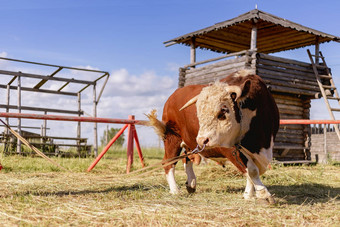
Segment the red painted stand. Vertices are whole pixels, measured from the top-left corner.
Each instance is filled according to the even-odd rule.
[[[105,147],[102,151],[94,161],[89,167],[86,172],[90,172],[96,165],[108,150],[119,137],[125,130],[127,127],[128,129],[127,144],[127,165],[126,172],[129,173],[133,162],[134,142],[136,142],[136,146],[138,153],[142,166],[142,167],[146,166],[144,164],[144,157],[143,157],[138,138],[136,129],[134,124],[125,124],[121,129],[111,140]],[[134,120],[134,116],[130,114],[129,119],[130,120]]]

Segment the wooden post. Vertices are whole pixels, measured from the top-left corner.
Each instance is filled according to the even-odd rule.
[[[81,130],[81,122],[79,121],[77,125],[77,136],[78,140],[77,141],[77,151],[80,156],[80,146]],[[81,94],[79,91],[77,94],[78,101],[77,99],[78,103],[78,112],[79,110],[78,116],[81,117]]]
[[[47,133],[47,122],[46,118],[43,122],[43,136],[46,137]],[[44,114],[47,115],[47,111],[45,111]]]
[[[132,165],[133,164],[133,160],[134,142],[134,134],[133,125],[131,124],[129,124],[128,128],[127,145],[127,167],[126,172],[129,173]],[[133,120],[135,119],[134,115],[129,115],[129,120]]]
[[[257,48],[257,20],[253,20],[253,26],[251,32],[251,38],[250,49],[252,50]]]
[[[179,69],[179,75],[178,86],[179,88],[184,87],[185,83],[185,81],[186,69],[181,67]]]
[[[9,112],[9,108],[8,107],[10,104],[10,85],[7,85],[7,95],[6,100],[7,100],[6,104],[7,104],[6,110],[7,114]],[[9,134],[9,130],[6,126],[5,128],[6,135],[6,139],[7,141],[7,137]],[[9,125],[10,125],[9,123],[9,119],[10,118],[6,117],[6,124]]]
[[[136,144],[137,152],[139,156],[140,161],[142,165],[142,167],[145,167],[144,160],[144,158],[141,150],[139,141],[137,133],[135,126],[136,125],[133,125],[134,135],[134,140]]]
[[[324,153],[325,157],[324,159],[324,163],[328,163],[328,159],[327,144],[327,128],[325,123],[324,126],[324,132],[323,130],[324,134]]]
[[[21,77],[20,74],[17,78],[17,86],[18,98],[17,102],[18,101],[17,105],[18,107],[18,113],[21,113]],[[17,153],[20,154],[21,154],[21,140],[17,139]],[[21,135],[21,118],[18,118],[18,125],[17,130],[19,135]],[[20,71],[19,73],[21,73]]]
[[[319,38],[317,35],[316,39],[315,48],[315,64],[319,64]]]
[[[190,40],[192,41],[191,44],[190,48],[191,46],[190,53],[190,64],[192,64],[196,63],[196,50],[195,41],[195,37],[194,37]],[[195,68],[195,66],[192,67]]]
[[[98,154],[98,141],[97,128],[97,124],[95,121],[94,126],[94,154],[96,158]],[[93,117],[97,117],[97,108],[96,91],[96,85],[97,84],[93,85]]]
[[[109,130],[109,125],[106,125],[106,130],[105,139],[105,143],[106,145],[109,141],[109,132],[108,134]]]

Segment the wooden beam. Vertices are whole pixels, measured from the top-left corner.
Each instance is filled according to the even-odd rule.
[[[39,83],[34,86],[34,89],[38,89],[48,81],[47,79],[42,79]],[[57,70],[50,75],[49,76],[49,77],[53,77],[55,75],[60,71],[62,70],[62,67],[59,67]]]
[[[320,52],[319,48],[320,44],[319,46],[319,38],[317,35],[315,43],[315,64],[319,64],[319,50]]]
[[[18,109],[18,112],[20,115],[22,107],[21,104],[21,77],[22,76],[18,75],[17,80],[17,90],[18,94],[17,99],[17,104],[16,109]],[[17,142],[17,154],[21,154],[21,140],[18,139]],[[20,137],[21,133],[21,119],[18,118],[18,124],[17,131]],[[20,75],[20,72],[19,73]]]
[[[19,62],[24,63],[40,65],[54,67],[58,68],[61,67],[66,69],[75,70],[85,71],[89,72],[104,73],[108,73],[108,72],[96,70],[80,68],[72,67],[62,66],[50,64],[41,63],[29,61],[22,60],[16,59],[6,58],[4,57],[0,57],[0,59],[11,61]]]
[[[251,38],[250,49],[256,49],[257,47],[257,20],[256,22],[254,19],[252,28],[251,33]]]
[[[191,46],[190,53],[190,64],[192,64],[196,63],[196,47],[195,40],[196,38],[194,37],[191,39],[191,43],[190,48]]]
[[[36,111],[41,112],[39,111],[46,112],[44,111],[58,113],[72,114],[83,115],[83,111],[78,111],[66,110],[58,109],[46,108],[32,107],[24,106],[20,106],[20,109],[23,110]],[[0,104],[0,108],[13,109],[18,109],[19,107],[15,105],[6,105]]]
[[[98,137],[97,128],[97,124],[95,121],[94,126],[94,154],[96,158],[98,155]],[[97,106],[98,102],[97,104],[96,91],[96,85],[97,84],[93,85],[93,117],[96,118],[97,116]]]
[[[58,81],[62,81],[67,82],[85,84],[90,84],[92,85],[96,83],[92,81],[79,80],[77,79],[72,79],[57,77],[52,77],[40,75],[35,74],[23,73],[10,71],[4,70],[0,70],[0,74],[8,75],[19,76],[20,73],[20,76],[25,77],[31,78],[42,79]]]
[[[60,91],[67,86],[70,82],[66,82],[63,86],[58,89],[58,91]]]
[[[71,92],[56,91],[52,90],[42,89],[36,89],[25,87],[21,87],[21,90],[24,91],[29,91],[45,93],[55,94],[71,96],[77,96],[77,93]],[[10,89],[13,90],[17,90],[17,86],[10,86]],[[0,88],[5,88],[6,90],[7,86],[8,85],[1,85],[0,83]]]

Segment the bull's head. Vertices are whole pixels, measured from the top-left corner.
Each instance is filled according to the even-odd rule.
[[[216,146],[231,147],[240,141],[244,134],[244,126],[241,120],[244,110],[240,109],[239,104],[247,95],[251,85],[250,79],[239,86],[234,85],[230,87],[227,83],[216,82],[215,84],[206,87],[202,89],[201,93],[186,103],[181,109],[181,110],[195,103],[197,108],[197,115],[199,122],[199,131],[196,139],[198,144],[201,146],[205,145],[211,147]],[[248,127],[247,132],[249,129],[249,121],[247,121]],[[256,115],[254,110],[252,116]]]

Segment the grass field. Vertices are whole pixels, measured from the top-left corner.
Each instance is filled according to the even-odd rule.
[[[51,165],[44,159],[36,157],[2,156],[0,160],[4,168],[0,172],[0,226],[7,226],[340,226],[340,165],[295,166],[285,167],[276,164],[261,178],[271,193],[275,194],[276,204],[272,205],[260,204],[255,201],[246,201],[241,198],[245,184],[245,178],[235,170],[234,166],[227,166],[223,168],[210,161],[207,165],[195,166],[198,184],[196,194],[187,194],[184,183],[186,179],[182,163],[177,164],[176,178],[181,190],[181,194],[174,196],[168,193],[169,189],[164,176],[163,169],[141,177],[125,175],[126,162],[125,151],[114,150],[107,154],[90,173],[84,172],[94,159],[62,158],[53,159],[72,172],[61,171]],[[163,153],[156,149],[144,149],[145,162],[149,165],[160,161]],[[142,168],[136,156],[134,164],[134,170]]]

